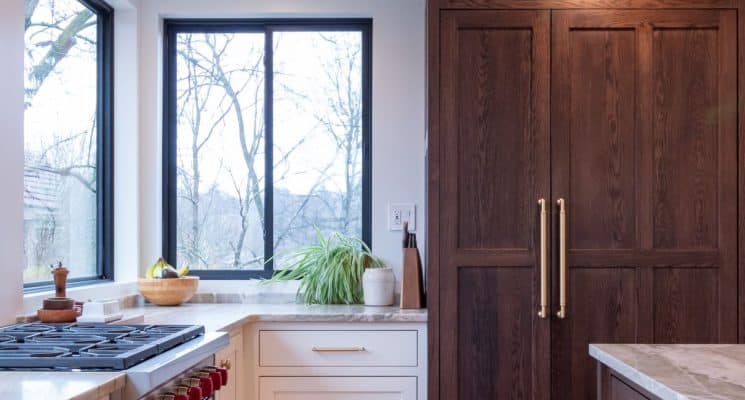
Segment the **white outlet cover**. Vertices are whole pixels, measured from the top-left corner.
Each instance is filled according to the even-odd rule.
[[[416,229],[416,206],[412,203],[393,203],[388,205],[388,225],[389,231],[403,231],[403,222],[408,221],[408,228],[410,232],[414,232]]]

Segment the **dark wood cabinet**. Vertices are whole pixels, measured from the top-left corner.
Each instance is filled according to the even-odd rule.
[[[549,104],[549,42],[550,14],[544,11],[489,11],[485,12],[448,12],[442,17],[441,122],[444,130],[459,134],[443,135],[441,202],[448,205],[441,209],[442,241],[439,255],[441,262],[440,316],[442,325],[454,329],[453,334],[442,332],[441,360],[449,372],[441,375],[441,397],[451,399],[509,399],[530,398],[546,388],[545,376],[535,372],[548,369],[548,353],[538,349],[548,349],[549,333],[548,324],[539,324],[537,320],[536,219],[536,199],[549,196],[548,108]]]
[[[568,10],[557,0],[551,10],[447,10],[448,2],[432,1],[429,7],[429,211],[430,400],[528,399],[593,399],[597,398],[596,363],[588,355],[589,342],[693,343],[737,342],[738,335],[738,91],[738,11],[719,3],[706,10],[679,2],[669,8]],[[539,318],[540,261],[539,199],[547,200],[550,317]],[[558,319],[560,256],[566,254],[566,318]],[[560,249],[557,199],[566,202],[566,243]],[[487,8],[491,1],[452,1]]]

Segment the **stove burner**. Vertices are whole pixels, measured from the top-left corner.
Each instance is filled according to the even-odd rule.
[[[11,342],[15,342],[16,340],[16,338],[12,336],[8,335],[0,335],[0,343]]]
[[[113,325],[91,324],[78,324],[73,326],[68,327],[65,331],[83,334],[87,334],[106,337],[108,339],[114,339],[139,330],[136,327],[123,325]]]
[[[25,344],[20,344],[16,345],[0,345],[0,359],[23,357],[40,358],[51,358],[71,355],[71,352],[66,348],[51,346],[44,346]]]
[[[204,328],[200,326],[117,325],[95,324],[51,324],[31,323],[16,325],[0,328],[0,369],[68,370],[73,369],[118,370],[126,369],[136,364],[194,338],[204,333]]]

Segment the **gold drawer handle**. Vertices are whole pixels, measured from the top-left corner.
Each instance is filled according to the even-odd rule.
[[[556,314],[559,319],[565,319],[567,314],[566,307],[567,303],[566,296],[567,285],[566,280],[567,269],[566,260],[566,203],[565,199],[561,198],[556,202],[559,207],[559,309]]]
[[[547,234],[547,212],[545,199],[542,198],[538,200],[538,204],[540,207],[540,302],[538,314],[539,318],[544,319],[548,317],[548,277]]]
[[[365,347],[360,346],[338,347],[331,347],[313,346],[312,349],[313,352],[361,352],[366,351]]]
[[[226,360],[221,360],[219,363],[219,367],[224,369],[229,370],[231,369],[231,361],[228,359],[224,359]]]

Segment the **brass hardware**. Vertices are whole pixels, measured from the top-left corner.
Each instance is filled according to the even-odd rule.
[[[229,370],[231,369],[231,361],[228,359],[224,359],[219,362],[219,367],[224,369]]]
[[[331,347],[313,346],[311,351],[318,352],[362,352],[367,350],[361,346],[339,347]]]
[[[538,204],[540,207],[540,307],[538,313],[539,318],[544,319],[548,317],[548,302],[547,283],[548,277],[547,264],[547,216],[546,203],[545,199],[542,198],[538,200]]]
[[[564,319],[566,316],[566,213],[565,200],[561,198],[556,201],[559,207],[559,309],[556,314],[559,319]]]

